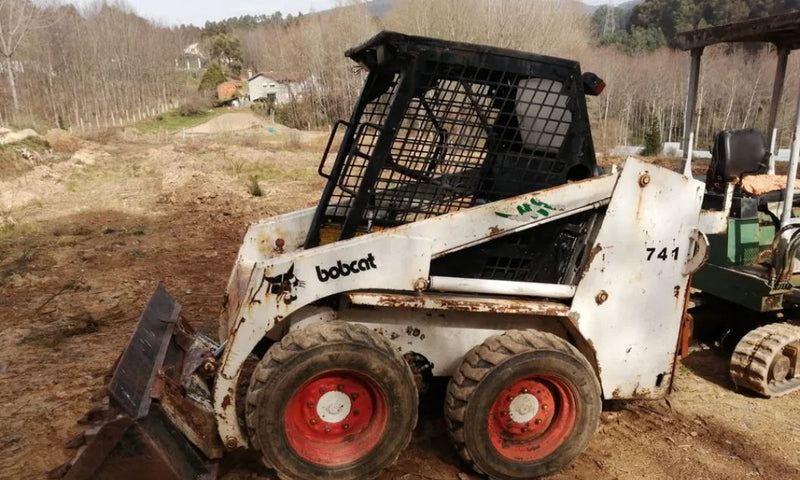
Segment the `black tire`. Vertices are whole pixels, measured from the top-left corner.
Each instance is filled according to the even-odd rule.
[[[511,480],[534,478],[556,472],[567,466],[584,451],[597,428],[602,407],[599,381],[588,361],[577,349],[563,339],[548,333],[529,330],[525,331],[509,331],[502,335],[493,336],[468,352],[448,386],[445,405],[445,420],[451,437],[460,456],[476,470],[494,479]],[[543,385],[564,396],[544,394],[535,386],[536,391],[519,390],[517,396],[536,396],[535,407],[526,412],[537,412],[535,417],[524,417],[523,423],[507,422],[498,427],[500,416],[511,420],[512,409],[502,408],[504,401],[517,400],[510,390],[521,385]],[[540,383],[528,383],[537,378]]]
[[[372,479],[393,463],[408,444],[417,421],[418,394],[410,367],[394,350],[386,339],[361,325],[342,322],[317,323],[292,332],[270,348],[253,373],[247,396],[246,417],[252,446],[260,452],[264,463],[284,479],[324,479],[339,480]],[[329,424],[323,405],[325,395],[340,395],[345,394],[347,417]],[[327,385],[339,384],[322,395]],[[341,442],[330,443],[329,433]],[[318,384],[320,398],[313,400]],[[358,414],[361,407],[367,414]]]

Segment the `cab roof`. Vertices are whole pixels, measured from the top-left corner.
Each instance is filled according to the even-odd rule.
[[[676,37],[677,46],[684,50],[694,50],[721,43],[745,43],[750,42],[771,43],[780,48],[788,48],[792,50],[800,48],[800,12],[788,13],[736,22],[725,25],[694,30],[680,33]]]

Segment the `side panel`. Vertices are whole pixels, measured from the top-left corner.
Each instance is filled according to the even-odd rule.
[[[437,311],[400,308],[377,308],[373,309],[355,308],[338,312],[338,319],[362,324],[385,336],[402,355],[411,352],[423,355],[433,366],[433,376],[449,376],[454,373],[466,353],[472,348],[480,344],[492,335],[499,335],[509,330],[522,329],[536,329],[554,334],[567,339],[567,332],[562,322],[566,320],[555,317],[546,317],[497,313],[472,313],[457,311]],[[301,328],[309,323],[292,324],[292,328]]]
[[[237,261],[231,273],[226,289],[224,308],[220,316],[220,329],[219,333],[220,341],[224,340],[229,333],[229,328],[236,319],[237,309],[244,299],[253,269],[254,263],[267,261],[271,258],[284,253],[296,251],[302,248],[314,214],[315,207],[288,213],[255,223],[249,226],[239,251]],[[283,248],[279,250],[275,242],[281,238],[284,242]]]
[[[583,278],[580,282],[572,304],[573,318],[582,334],[596,349],[602,387],[606,398],[657,398],[667,393],[671,381],[680,326],[688,291],[689,275],[684,273],[684,266],[694,254],[694,247],[689,237],[698,224],[704,187],[702,183],[662,168],[629,159],[626,163],[610,203]]]
[[[248,229],[239,252],[239,261],[262,261],[272,257],[278,253],[283,253],[276,249],[275,241],[280,238],[284,241],[283,252],[290,252],[302,248],[316,208],[308,208],[271,218],[267,220],[251,224]]]
[[[264,335],[282,320],[301,308],[323,298],[342,292],[372,288],[413,291],[415,282],[420,278],[427,278],[431,255],[431,240],[421,238],[393,235],[387,233],[364,236],[311,249],[276,256],[268,262],[257,262],[252,264],[243,296],[236,304],[229,303],[228,309],[235,321],[231,323],[228,346],[222,357],[214,392],[214,404],[220,436],[227,448],[231,449],[246,445],[237,417],[236,406],[236,385],[241,366]]]

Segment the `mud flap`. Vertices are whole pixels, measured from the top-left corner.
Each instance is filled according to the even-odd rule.
[[[71,441],[68,446],[79,448],[76,457],[49,473],[51,478],[80,479],[137,479],[141,478],[210,480],[216,478],[217,464],[210,458],[219,458],[223,451],[216,432],[210,400],[210,391],[199,389],[191,377],[211,348],[208,342],[201,339],[186,323],[179,319],[180,305],[170,297],[163,285],[159,285],[147,304],[126,349],[120,357],[107,388],[107,406],[91,410],[81,422],[91,427]]]

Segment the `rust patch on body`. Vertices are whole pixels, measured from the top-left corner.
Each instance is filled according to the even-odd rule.
[[[473,296],[449,294],[419,294],[415,295],[360,292],[346,294],[352,304],[361,306],[437,310],[471,312],[475,313],[486,312],[516,314],[527,314],[551,317],[563,317],[569,315],[569,308],[566,304],[550,301],[534,301],[525,299],[509,298],[477,297]]]
[[[587,261],[587,267],[592,264],[595,258],[603,249],[602,245],[598,243],[597,245],[596,245],[590,250]]]
[[[226,409],[231,405],[232,401],[231,394],[226,394],[223,398],[222,404],[221,405],[223,409]]]

